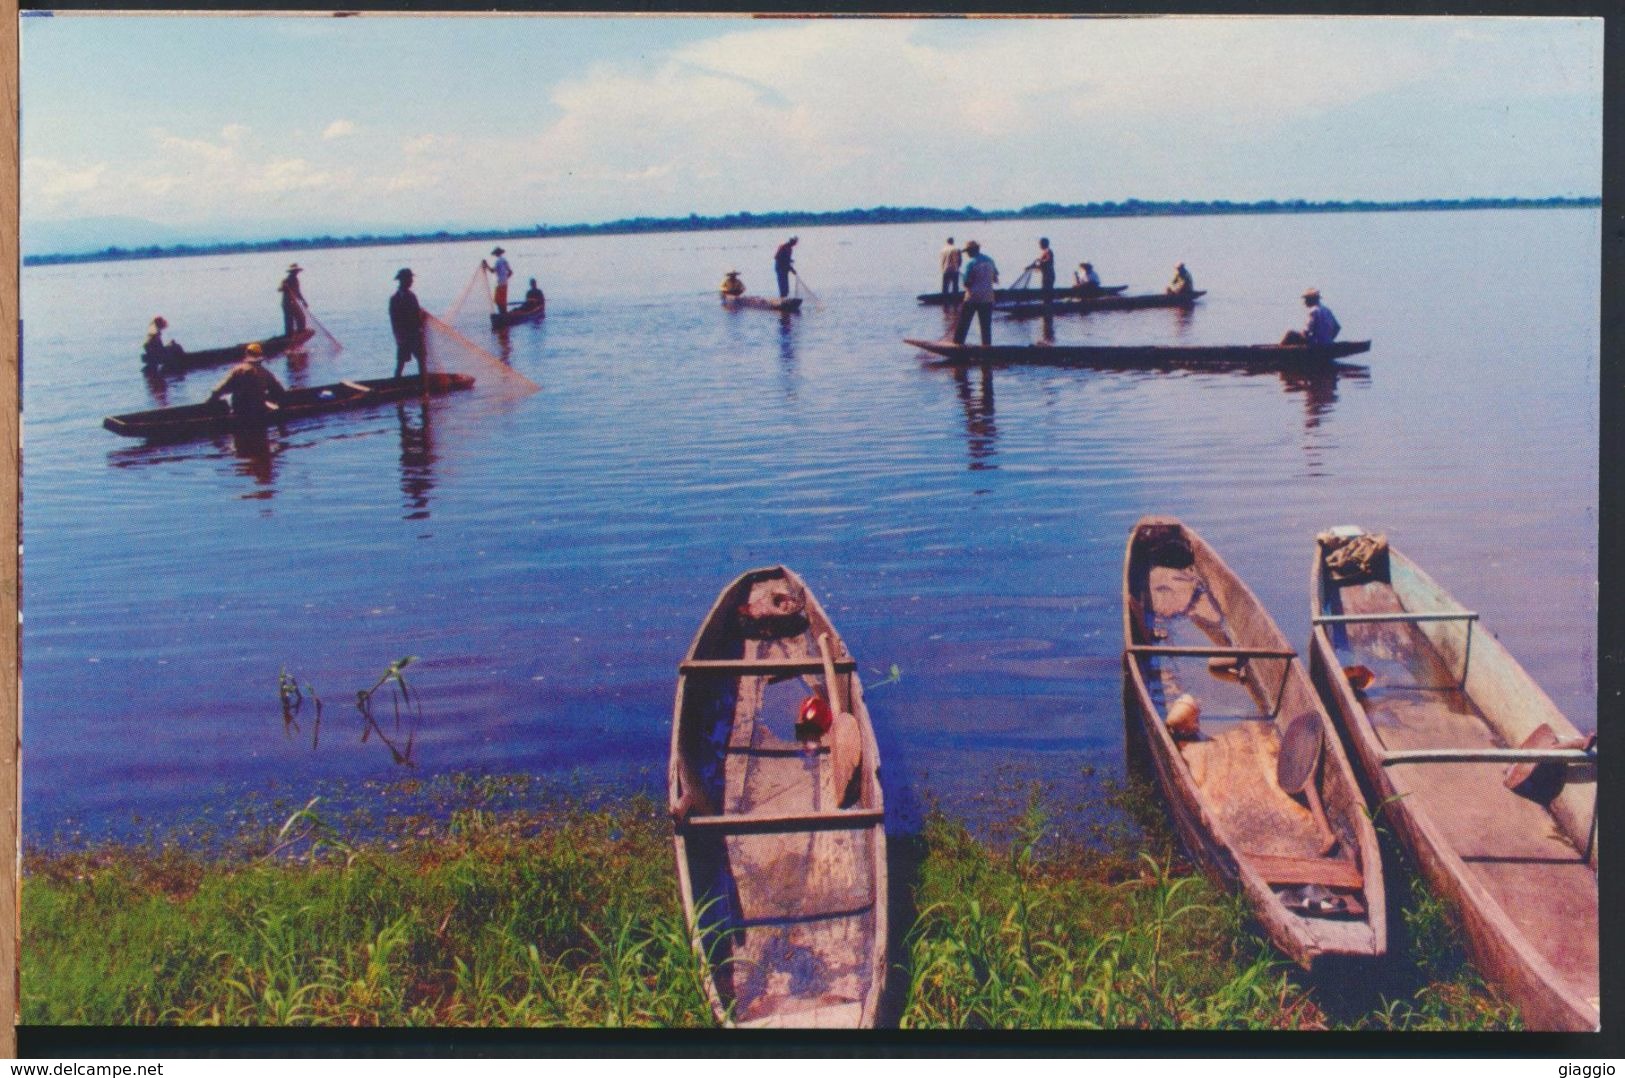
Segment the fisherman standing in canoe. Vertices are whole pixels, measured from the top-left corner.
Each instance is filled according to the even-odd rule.
[[[949,236],[940,254],[941,280],[941,292],[945,305],[958,294],[960,287],[960,273],[962,262],[962,252],[955,245],[953,236]]]
[[[505,250],[499,246],[494,248],[491,253],[496,259],[495,264],[489,264],[482,258],[481,268],[493,273],[496,279],[493,297],[496,312],[500,314],[507,311],[508,283],[514,273],[504,256]]]
[[[970,256],[963,273],[965,294],[956,323],[953,339],[955,344],[964,344],[972,317],[978,319],[982,344],[985,348],[991,345],[991,319],[995,296],[995,287],[999,278],[996,265],[992,259],[982,254],[979,242],[972,240],[965,245],[965,253]]]
[[[402,268],[395,277],[400,283],[397,291],[391,296],[388,307],[391,326],[397,345],[396,379],[401,376],[409,359],[416,357],[420,376],[426,377],[424,333],[423,328],[424,315],[417,299],[410,288],[415,277],[409,268]]]
[[[182,354],[183,350],[180,344],[174,341],[164,342],[161,335],[168,324],[163,316],[157,315],[149,325],[142,349],[142,357],[144,365],[158,365],[170,358]]]
[[[231,399],[230,409],[233,417],[239,419],[261,419],[285,398],[286,390],[277,378],[263,366],[263,350],[258,342],[246,344],[242,359],[215,388],[208,399],[209,403],[217,402],[229,395]]]
[[[792,262],[794,246],[798,243],[798,237],[792,236],[777,248],[774,255],[774,266],[778,284],[780,299],[788,298],[790,290],[789,277],[796,272]]]
[[[1280,341],[1285,345],[1319,345],[1332,344],[1341,328],[1330,309],[1321,304],[1319,289],[1311,288],[1304,292],[1302,297],[1309,314],[1303,331],[1289,330]]]
[[[281,304],[284,321],[284,334],[291,336],[306,329],[307,322],[304,310],[306,303],[301,291],[298,275],[303,269],[296,263],[289,265],[285,277],[277,288],[282,294]]]
[[[1055,270],[1054,255],[1047,238],[1039,238],[1040,252],[1036,259],[1026,268],[1029,272],[1036,269],[1040,274],[1043,302],[1049,302],[1053,294],[1055,278]]]

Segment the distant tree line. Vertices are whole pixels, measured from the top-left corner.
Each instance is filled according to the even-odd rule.
[[[763,228],[787,229],[813,226],[1008,220],[1014,219],[1301,213],[1372,212],[1593,207],[1601,205],[1600,197],[1539,199],[1509,198],[1433,199],[1394,201],[1312,201],[1300,199],[1245,202],[1129,200],[1066,204],[1045,201],[1014,210],[982,210],[970,205],[957,209],[888,206],[828,212],[786,211],[757,214],[742,212],[720,216],[634,217],[596,224],[538,225],[531,227],[385,235],[321,236],[263,241],[133,247],[111,246],[91,253],[26,255],[24,266],[118,260],[485,240]]]

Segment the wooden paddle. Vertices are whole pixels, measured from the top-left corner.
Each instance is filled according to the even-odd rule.
[[[1548,800],[1555,795],[1560,784],[1551,780],[1561,776],[1563,765],[1547,761],[1527,761],[1513,764],[1506,770],[1503,783],[1508,789],[1527,794],[1538,800]],[[1523,749],[1592,750],[1596,742],[1596,734],[1584,735],[1568,739],[1559,739],[1548,724],[1541,722],[1518,747]],[[1538,774],[1539,781],[1531,782]]]
[[[820,634],[818,640],[831,706],[836,712],[830,728],[830,772],[833,789],[827,791],[831,803],[836,807],[843,807],[846,793],[861,761],[862,747],[862,734],[858,721],[841,701],[836,679],[830,638],[828,632]]]
[[[1311,712],[1299,715],[1289,723],[1282,737],[1277,769],[1277,782],[1289,794],[1304,793],[1317,826],[1323,838],[1322,855],[1329,853],[1339,840],[1329,826],[1316,787],[1315,776],[1322,752],[1322,726],[1318,716]]]

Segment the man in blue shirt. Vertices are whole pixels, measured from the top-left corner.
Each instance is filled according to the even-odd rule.
[[[963,269],[964,297],[955,327],[953,339],[955,344],[964,344],[973,315],[978,319],[982,345],[986,347],[991,345],[991,318],[995,297],[995,287],[999,278],[996,265],[992,259],[982,254],[979,242],[972,240],[966,244],[965,251],[969,258]]]
[[[1303,294],[1304,305],[1310,309],[1303,332],[1289,330],[1280,343],[1296,345],[1323,345],[1333,343],[1341,328],[1330,309],[1321,304],[1319,290],[1311,288]]]

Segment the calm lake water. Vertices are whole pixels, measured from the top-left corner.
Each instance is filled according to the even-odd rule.
[[[1377,528],[1475,610],[1581,728],[1595,729],[1599,212],[1562,210],[1135,219],[803,229],[796,262],[821,301],[796,317],[719,310],[712,288],[728,268],[767,293],[777,233],[737,232],[507,242],[520,281],[535,274],[550,297],[547,322],[511,331],[507,359],[542,389],[518,400],[479,387],[471,394],[329,417],[273,435],[262,454],[228,440],[151,448],[100,429],[103,415],[204,398],[221,371],[148,384],[136,358],[145,324],[160,311],[189,348],[218,346],[276,332],[282,256],[252,254],[25,270],[23,768],[25,841],[130,836],[266,796],[291,801],[405,775],[376,741],[363,742],[353,699],[401,655],[421,704],[412,775],[525,773],[608,791],[663,790],[676,664],[719,590],[742,569],[784,562],[809,580],[858,657],[870,690],[890,805],[906,827],[931,798],[968,816],[1040,779],[1069,795],[1122,771],[1120,564],[1129,528],[1143,513],[1174,513],[1201,531],[1264,601],[1291,640],[1307,641],[1312,534],[1339,522]],[[1181,259],[1210,294],[1189,314],[1158,310],[1056,319],[1058,341],[1264,343],[1303,323],[1299,292],[1318,285],[1350,338],[1375,340],[1364,372],[1305,380],[1273,374],[1006,369],[962,375],[929,366],[900,338],[942,334],[942,314],[912,299],[934,285],[937,252],[947,232],[981,240],[1010,282],[1047,234],[1063,267],[1090,257],[1107,281],[1157,292]],[[443,313],[465,287],[486,243],[300,253],[306,297],[344,351],[268,364],[283,379],[308,385],[393,371],[385,305],[398,267],[411,265],[426,309]],[[326,700],[321,740],[284,736],[276,682],[283,668]],[[1034,340],[1042,324],[995,320],[996,340]],[[502,352],[476,314],[469,336]]]

